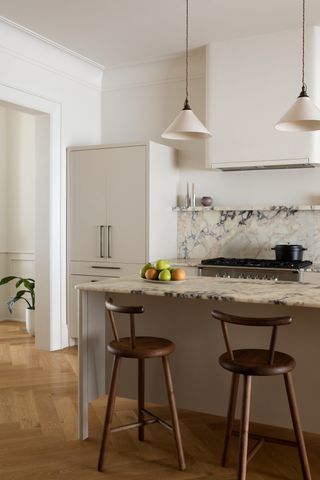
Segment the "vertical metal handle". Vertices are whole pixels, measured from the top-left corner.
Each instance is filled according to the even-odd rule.
[[[104,226],[103,225],[99,225],[99,256],[100,258],[104,258],[103,251],[103,230]]]
[[[107,258],[112,258],[111,249],[112,249],[111,240],[111,230],[112,226],[111,225],[107,225],[107,236],[108,240],[107,253]]]

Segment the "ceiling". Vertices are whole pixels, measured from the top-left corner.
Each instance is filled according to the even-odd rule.
[[[123,64],[147,61],[179,53],[184,50],[185,8],[185,0],[26,0],[0,0],[0,15],[101,64],[109,68]],[[189,0],[189,26],[190,48],[195,48],[213,41],[301,27],[301,16],[302,0]],[[306,20],[308,25],[320,25],[320,0],[307,0]]]

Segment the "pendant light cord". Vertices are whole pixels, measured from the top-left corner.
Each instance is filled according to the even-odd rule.
[[[190,1],[186,0],[186,50],[185,54],[186,68],[186,99],[188,100],[188,81],[189,71],[188,67],[189,60],[188,55],[189,44],[188,46],[189,28],[189,24],[188,20],[189,14],[189,2]]]
[[[186,0],[186,34],[185,41],[186,39],[185,46],[185,57],[186,77],[186,96],[184,105],[183,110],[191,110],[188,99],[189,93],[189,81],[188,83],[189,77],[189,26],[189,0]]]
[[[303,0],[303,6],[302,25],[302,88],[303,90],[306,89],[305,78],[305,0]]]

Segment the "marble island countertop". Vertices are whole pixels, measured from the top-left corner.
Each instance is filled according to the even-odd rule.
[[[316,284],[293,282],[281,282],[257,280],[231,279],[208,277],[188,277],[185,282],[179,283],[152,283],[142,279],[137,275],[131,275],[117,279],[109,279],[104,281],[91,283],[81,284],[75,288],[91,292],[101,292],[130,294],[171,297],[190,299],[215,300],[215,301],[282,305],[303,307],[320,308],[320,284]]]

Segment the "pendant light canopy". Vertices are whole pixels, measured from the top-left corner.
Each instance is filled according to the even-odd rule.
[[[172,140],[191,140],[208,138],[212,135],[193,112],[189,104],[188,97],[188,78],[189,74],[188,69],[188,31],[189,27],[188,23],[189,9],[188,0],[186,0],[186,50],[185,54],[186,68],[186,97],[183,109],[175,119],[161,135],[164,138]]]
[[[307,93],[307,87],[305,81],[305,4],[305,0],[303,0],[302,36],[302,90],[294,104],[286,113],[275,126],[277,130],[290,132],[305,131],[313,131],[320,130],[320,109],[312,102]]]

